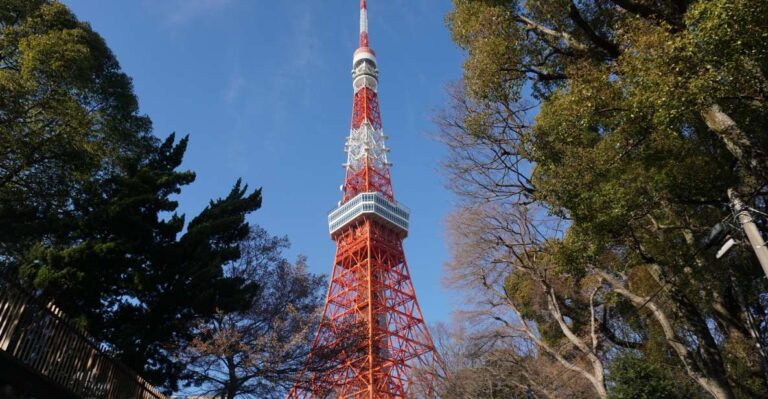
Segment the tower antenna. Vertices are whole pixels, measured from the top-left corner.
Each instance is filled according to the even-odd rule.
[[[360,5],[360,47],[365,48],[369,47],[368,21],[367,8],[367,0],[361,0]]]

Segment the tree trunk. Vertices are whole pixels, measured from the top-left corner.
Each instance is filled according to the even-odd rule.
[[[237,371],[234,360],[233,356],[227,356],[228,378],[226,389],[226,399],[234,399],[239,392],[238,391],[239,386],[238,381]]]
[[[713,348],[710,335],[702,337],[700,331],[696,334],[700,341],[700,349],[697,354],[701,361],[696,361],[689,348],[682,344],[683,340],[678,336],[670,320],[661,308],[651,301],[647,306],[661,325],[668,343],[675,343],[672,347],[686,366],[689,375],[716,399],[732,399],[736,398],[726,377],[722,362],[716,347]],[[694,325],[694,330],[698,329]]]
[[[594,351],[596,346],[596,342],[591,347],[573,332],[570,327],[566,323],[561,311],[553,288],[548,285],[544,285],[548,292],[549,311],[558,324],[562,332],[567,339],[586,356],[592,366],[592,372],[587,377],[597,393],[599,398],[604,399],[607,397],[607,391],[605,387],[605,369],[601,359],[597,355]],[[592,323],[594,323],[594,313],[592,316]]]
[[[724,112],[718,104],[714,104],[702,111],[702,116],[707,126],[719,136],[725,144],[727,149],[731,152],[745,170],[762,183],[768,180],[768,154],[760,147],[758,143],[746,134],[730,116]]]
[[[696,335],[701,341],[702,353],[692,353],[691,349],[684,344],[684,340],[679,337],[671,319],[666,313],[653,299],[640,296],[627,289],[624,284],[612,275],[603,271],[598,271],[599,275],[605,279],[612,287],[615,292],[625,297],[636,306],[648,309],[661,328],[668,345],[672,348],[686,369],[688,375],[716,399],[737,399],[722,369],[722,361],[719,357],[719,352],[712,353],[707,342],[709,337]],[[698,356],[702,361],[697,361]]]
[[[563,357],[559,351],[555,350],[542,340],[540,336],[531,329],[528,324],[522,316],[516,305],[509,297],[505,297],[510,309],[516,314],[522,328],[526,335],[536,344],[537,348],[545,352],[557,361],[565,368],[578,373],[589,381],[594,388],[599,398],[604,399],[607,397],[607,391],[605,387],[604,374],[604,369],[599,358],[592,353],[585,353],[590,361],[594,372],[592,372],[574,363]],[[559,317],[558,322],[562,322],[562,316],[557,307],[551,303],[551,299],[548,294],[548,300],[550,303],[548,309],[555,318]],[[569,335],[576,338],[576,343],[572,339],[568,338],[579,349],[578,342],[584,343],[574,335],[566,325],[566,330],[572,334],[563,331],[567,338]]]
[[[729,384],[726,380],[703,377],[697,380],[701,386],[705,388],[714,398],[719,399],[736,399],[736,398]]]

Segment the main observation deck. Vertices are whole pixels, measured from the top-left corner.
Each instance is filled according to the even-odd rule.
[[[383,194],[376,192],[368,192],[359,194],[350,200],[329,212],[328,218],[329,226],[329,230],[332,237],[344,227],[364,216],[370,216],[391,227],[399,233],[404,239],[408,234],[410,210],[405,206],[397,202],[389,201]]]

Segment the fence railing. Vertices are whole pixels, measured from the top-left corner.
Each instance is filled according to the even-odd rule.
[[[92,338],[70,324],[66,319],[62,311],[52,304],[45,304],[33,298],[20,288],[0,278],[0,350],[24,365],[79,397],[89,399],[166,399],[168,398],[122,363],[108,355],[107,351]]]

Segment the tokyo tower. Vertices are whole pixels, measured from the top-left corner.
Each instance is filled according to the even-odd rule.
[[[433,343],[417,302],[403,250],[403,241],[408,232],[410,210],[395,200],[390,175],[390,166],[378,101],[378,72],[375,52],[369,46],[367,10],[366,0],[360,0],[360,46],[354,53],[352,73],[354,96],[350,134],[345,143],[347,162],[343,165],[346,171],[342,201],[328,216],[330,234],[337,246],[334,265],[322,317],[307,363],[307,367],[290,392],[287,398],[392,399],[411,397],[414,378],[431,378],[428,370],[438,360]],[[327,369],[312,369],[309,365],[332,353]]]

